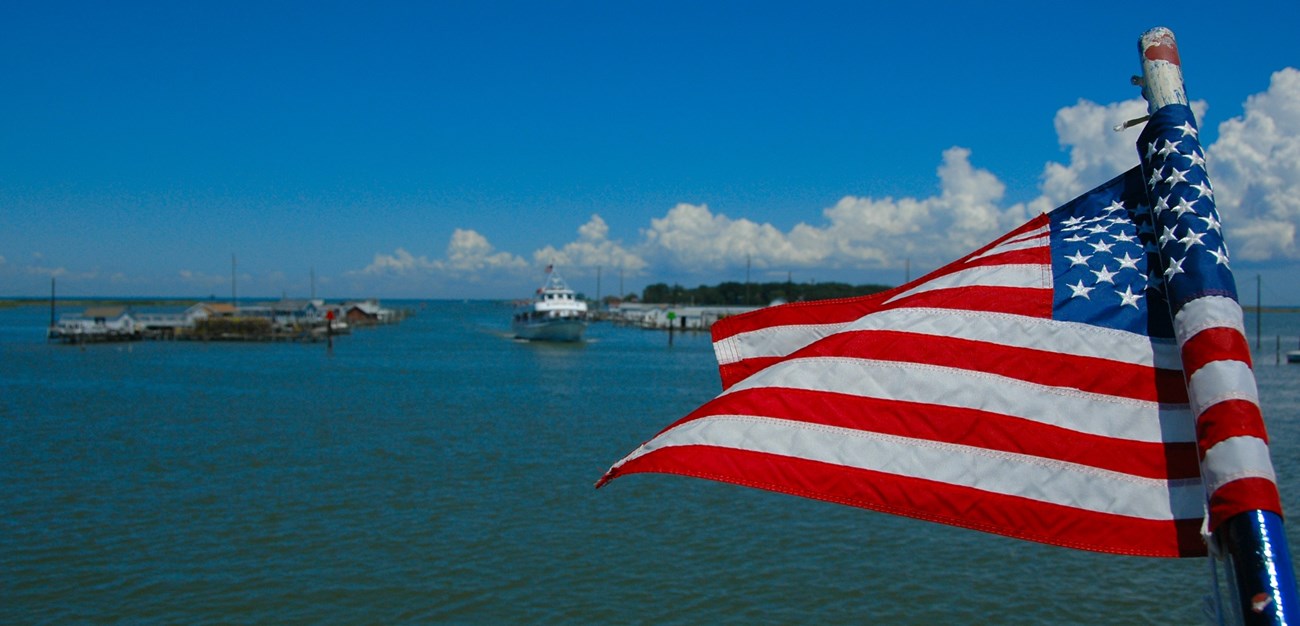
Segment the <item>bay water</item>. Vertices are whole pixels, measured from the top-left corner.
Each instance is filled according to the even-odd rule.
[[[400,325],[358,330],[332,344],[159,342],[73,346],[46,343],[47,306],[0,309],[0,624],[402,624],[580,624],[1043,623],[1070,624],[1200,623],[1211,574],[1206,560],[1147,559],[1086,553],[702,480],[662,475],[629,475],[598,491],[592,485],[614,461],[721,390],[707,333],[675,334],[595,323],[581,345],[528,344],[510,339],[504,302],[386,302],[415,312]],[[1300,511],[1300,366],[1277,364],[1276,349],[1296,349],[1300,314],[1265,314],[1256,370],[1285,508]],[[1300,526],[1288,530],[1292,546],[1300,545]],[[1248,333],[1255,344],[1254,315],[1247,315]]]

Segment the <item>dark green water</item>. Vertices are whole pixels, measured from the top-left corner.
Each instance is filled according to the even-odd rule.
[[[427,302],[401,325],[360,331],[326,345],[151,342],[73,347],[44,343],[48,309],[37,306],[0,311],[0,623],[319,624],[469,623],[643,624],[982,623],[1198,623],[1210,573],[1204,560],[1174,561],[1095,555],[705,481],[666,476],[632,476],[596,492],[591,485],[612,462],[719,390],[707,335],[678,335],[670,349],[666,334],[595,324],[584,346],[548,346],[514,342],[506,336],[509,309],[498,303]],[[1258,371],[1284,496],[1293,511],[1300,486],[1300,367],[1274,366],[1270,359]]]

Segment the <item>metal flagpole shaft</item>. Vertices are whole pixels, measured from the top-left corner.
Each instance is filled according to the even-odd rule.
[[[1300,602],[1297,595],[1296,582],[1281,517],[1277,513],[1263,510],[1250,510],[1236,515],[1222,522],[1211,539],[1230,562],[1232,585],[1242,624],[1300,624]],[[1168,105],[1186,105],[1188,101],[1184,87],[1178,49],[1172,32],[1165,28],[1155,28],[1141,35],[1139,46],[1142,69],[1142,92],[1151,114]]]
[[[1300,612],[1297,608],[1296,582],[1282,520],[1277,514],[1268,511],[1256,510],[1239,514],[1224,522],[1215,534],[1215,538],[1227,554],[1233,571],[1234,588],[1243,624],[1300,624]]]

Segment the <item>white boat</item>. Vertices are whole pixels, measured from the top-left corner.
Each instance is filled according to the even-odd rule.
[[[518,338],[539,341],[580,342],[588,322],[588,310],[587,303],[579,299],[552,267],[547,267],[547,282],[536,291],[533,298],[523,302],[515,307],[512,323],[512,330]]]
[[[1288,363],[1300,363],[1300,350],[1296,350],[1287,352],[1286,359]]]

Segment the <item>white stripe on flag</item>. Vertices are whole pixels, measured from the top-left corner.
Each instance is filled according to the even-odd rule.
[[[1050,240],[1050,226],[1045,226],[1036,230],[1008,240],[980,254],[972,256],[967,262],[1012,251],[1045,247]]]
[[[1102,359],[1177,371],[1181,369],[1181,357],[1173,340],[1157,340],[1138,334],[1080,323],[1000,313],[922,308],[903,308],[876,312],[846,324],[791,325],[770,327],[728,337],[715,343],[715,353],[721,365],[758,357],[784,357],[813,342],[838,331],[889,330],[994,343],[1000,345]]]
[[[1194,421],[1187,405],[1167,405],[1032,383],[983,372],[934,365],[836,357],[812,357],[787,360],[760,371],[729,388],[722,396],[753,388],[773,388],[774,393],[789,388],[992,412],[1099,436],[1143,442],[1192,442],[1196,440]]]
[[[1214,328],[1224,328],[1235,329],[1244,336],[1243,314],[1240,306],[1234,299],[1220,296],[1207,296],[1192,301],[1183,306],[1175,317],[1174,323],[1175,335],[1180,345],[1201,331]]]
[[[1051,287],[1050,266],[1042,264],[1005,264],[967,268],[944,275],[916,286],[889,299],[886,304],[910,296],[930,291],[950,288],[974,286],[985,287],[1013,287],[1047,289]]]
[[[1208,493],[1212,493],[1230,482],[1244,478],[1263,478],[1276,483],[1276,478],[1271,462],[1267,443],[1256,437],[1240,436],[1226,439],[1216,444],[1207,451],[1201,465],[1202,473]]]
[[[1188,383],[1189,400],[1195,415],[1199,416],[1205,409],[1225,400],[1246,400],[1258,406],[1259,400],[1253,373],[1249,366],[1244,362],[1232,360],[1211,362],[1204,365],[1190,376]]]
[[[804,459],[938,482],[1099,512],[1151,520],[1198,519],[1204,512],[1204,493],[1200,478],[1169,481],[1144,478],[1087,466],[1001,451],[755,416],[721,415],[690,421],[659,435],[623,460],[622,464],[662,448],[708,442],[708,445]]]
[[[849,322],[842,323],[786,325],[769,327],[731,336],[713,343],[716,358],[719,365],[725,365],[751,358],[762,357],[783,357],[845,327]]]

